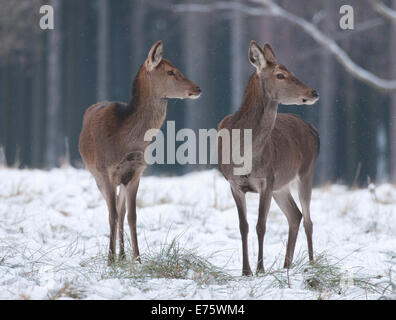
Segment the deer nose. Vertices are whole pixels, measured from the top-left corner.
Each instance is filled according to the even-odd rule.
[[[317,91],[316,90],[312,90],[312,96],[316,98],[317,97],[319,97],[319,95]]]
[[[202,93],[202,91],[200,87],[198,87],[194,90],[197,91],[195,92]]]

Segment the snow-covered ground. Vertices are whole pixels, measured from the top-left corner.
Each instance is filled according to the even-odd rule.
[[[184,279],[167,279],[141,275],[139,280],[122,267],[107,267],[106,263],[109,229],[106,205],[88,171],[69,168],[50,171],[0,169],[0,299],[37,299],[60,298],[95,299],[375,299],[381,298],[380,288],[389,282],[390,269],[396,269],[390,253],[396,252],[396,188],[390,185],[383,185],[370,189],[350,190],[344,186],[332,185],[313,190],[311,209],[314,226],[314,248],[316,256],[322,256],[332,266],[328,275],[324,266],[316,277],[330,277],[329,282],[337,280],[337,271],[341,277],[340,290],[333,290],[339,284],[329,283],[329,288],[310,288],[309,283],[305,233],[301,224],[295,255],[298,265],[288,273],[282,268],[288,231],[287,220],[273,201],[268,219],[264,253],[267,275],[241,278],[241,245],[236,208],[227,183],[217,171],[209,171],[178,177],[146,177],[142,179],[138,195],[138,234],[141,254],[158,251],[162,246],[176,238],[183,250],[193,251],[230,276],[226,281],[198,282],[190,272]],[[257,240],[255,230],[258,205],[258,195],[248,194],[249,250],[251,266],[255,267],[257,256]],[[129,229],[125,221],[126,236],[129,240]],[[388,291],[385,295],[392,297],[394,293]],[[126,254],[130,255],[130,245]]]

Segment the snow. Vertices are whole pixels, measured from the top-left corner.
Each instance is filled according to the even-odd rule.
[[[195,173],[180,177],[143,177],[138,194],[138,232],[140,253],[156,250],[176,237],[184,249],[196,251],[200,256],[207,257],[208,261],[233,277],[225,283],[202,284],[189,277],[182,279],[146,278],[139,280],[126,277],[124,273],[105,264],[109,237],[107,207],[92,177],[87,171],[68,168],[49,171],[0,169],[0,299],[249,299],[379,299],[382,293],[368,291],[352,283],[341,292],[311,290],[304,285],[304,273],[291,269],[289,286],[278,286],[267,277],[241,277],[241,245],[236,208],[226,180],[215,170]],[[351,271],[381,281],[388,279],[389,270],[394,269],[389,253],[396,250],[396,188],[388,184],[362,189],[352,190],[340,185],[330,185],[313,190],[311,213],[314,226],[314,246],[315,254],[325,253],[329,259],[337,262],[346,275]],[[273,201],[267,224],[264,253],[266,270],[274,264],[285,278],[287,274],[282,268],[288,231],[287,220]],[[248,194],[249,250],[251,267],[255,267],[257,256],[257,240],[255,230],[258,206],[258,195]],[[295,257],[302,256],[307,261],[305,232],[301,224]],[[126,239],[129,239],[129,229],[125,221]],[[128,245],[127,250],[128,257],[132,253]]]

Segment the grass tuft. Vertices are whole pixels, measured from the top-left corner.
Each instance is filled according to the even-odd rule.
[[[142,257],[142,264],[139,271],[152,278],[181,279],[188,279],[196,281],[199,284],[223,284],[232,278],[223,271],[212,264],[206,259],[200,256],[193,251],[182,248],[176,239],[173,239],[170,244],[161,245],[159,251],[150,251]]]
[[[396,266],[396,252],[386,252],[389,258],[389,260],[387,261],[390,265],[387,275],[387,277],[382,281],[378,283],[378,286],[383,290],[382,294],[380,298],[382,300],[396,300],[396,280],[394,277],[394,269]]]
[[[49,295],[49,300],[58,300],[63,298],[64,299],[74,299],[79,300],[84,298],[84,292],[83,290],[78,288],[71,283],[69,282],[65,282],[62,287]]]
[[[353,268],[343,268],[340,264],[342,260],[332,261],[324,252],[316,255],[314,263],[307,262],[303,262],[293,268],[294,273],[302,273],[303,277],[303,281],[306,289],[313,290],[322,293],[327,293],[344,294],[349,288],[356,287],[362,289],[366,292],[375,293],[379,293],[378,289],[374,281],[374,277],[361,274],[360,271]]]
[[[148,249],[147,252],[140,257],[141,263],[133,259],[129,259],[115,262],[111,267],[105,267],[101,273],[100,278],[104,279],[113,278],[125,279],[140,282],[152,279],[176,279],[193,280],[199,285],[220,284],[224,284],[234,278],[221,269],[210,263],[207,258],[202,257],[194,251],[183,248],[179,243],[177,237],[169,243],[163,243],[156,249]],[[83,267],[95,268],[100,260],[103,266],[106,260],[106,256],[99,256],[94,259],[84,262]]]

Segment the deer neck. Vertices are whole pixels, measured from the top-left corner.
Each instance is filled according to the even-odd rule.
[[[239,110],[233,117],[234,128],[245,129],[251,129],[253,138],[253,151],[255,147],[263,146],[269,137],[274,127],[277,114],[278,102],[272,99],[271,98],[266,89],[265,84],[255,73],[250,79],[246,90],[244,96],[241,108]]]
[[[124,126],[130,130],[130,135],[129,140],[132,141],[140,140],[149,129],[160,129],[166,117],[167,105],[167,99],[155,94],[152,83],[144,69],[139,71],[139,72],[134,82],[132,96],[132,98],[127,108],[127,115],[124,121]]]

